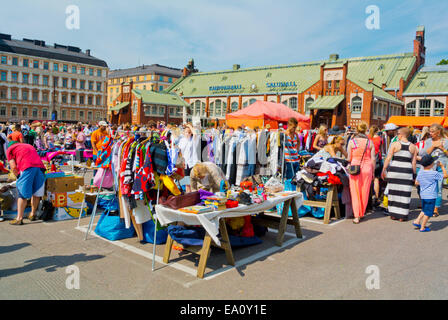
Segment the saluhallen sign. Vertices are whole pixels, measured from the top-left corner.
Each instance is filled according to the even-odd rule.
[[[289,87],[297,87],[296,82],[294,81],[288,81],[284,82],[280,82],[270,83],[266,83],[266,87],[269,88]]]

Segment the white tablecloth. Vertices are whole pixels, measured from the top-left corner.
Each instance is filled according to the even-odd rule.
[[[182,222],[188,225],[202,225],[207,232],[212,238],[216,244],[220,245],[220,242],[218,238],[219,230],[219,219],[223,218],[240,217],[260,213],[270,209],[277,205],[294,197],[297,209],[301,207],[303,203],[303,195],[299,192],[283,192],[289,194],[285,196],[270,197],[270,198],[262,203],[249,205],[240,205],[235,208],[231,208],[219,211],[216,211],[199,214],[187,213],[160,205],[156,205],[155,207],[157,218],[162,225],[167,225],[174,222]]]

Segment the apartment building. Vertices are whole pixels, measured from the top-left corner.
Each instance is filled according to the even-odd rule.
[[[14,39],[8,34],[0,34],[0,122],[24,120],[55,120],[67,122],[95,122],[105,119],[107,110],[106,104],[108,67],[106,62],[91,55],[89,50],[82,51],[78,47],[56,44],[46,46],[45,41],[28,39],[18,40]]]

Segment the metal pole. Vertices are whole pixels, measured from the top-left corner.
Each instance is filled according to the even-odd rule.
[[[282,147],[283,145],[282,152],[282,158],[281,175],[281,179],[282,185],[284,182],[284,176],[285,164],[284,166],[285,160],[285,142],[286,134],[284,133],[282,141]],[[280,135],[280,132],[279,133]]]
[[[94,206],[88,228],[86,232],[85,239],[83,240],[87,240],[88,234],[90,233],[96,213],[98,200],[101,190],[103,183],[104,178],[105,176],[106,170],[104,170],[103,173],[99,189],[98,190]]]
[[[156,240],[157,234],[156,236],[157,220],[157,215],[155,212],[154,217],[154,235],[153,242],[154,240],[153,247],[153,254],[152,267],[152,271],[156,270],[155,269],[155,254],[156,244]],[[157,198],[156,205],[158,205],[159,201],[160,185],[161,181],[159,176],[159,182],[157,194]]]

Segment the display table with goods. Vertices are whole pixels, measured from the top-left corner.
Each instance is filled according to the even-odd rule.
[[[225,194],[220,193],[203,196],[198,192],[184,195],[182,196],[192,198],[189,206],[177,208],[174,198],[162,201],[155,208],[158,222],[163,226],[179,222],[188,226],[200,226],[205,230],[201,245],[191,245],[184,249],[201,255],[196,276],[203,278],[212,243],[226,252],[227,262],[231,265],[235,265],[227,224],[232,223],[238,223],[238,219],[244,219],[243,224],[258,225],[273,228],[278,230],[276,245],[282,245],[287,224],[292,224],[295,228],[296,237],[302,238],[302,234],[297,209],[303,204],[303,195],[299,192],[283,192],[255,194],[248,191],[239,190]],[[168,229],[168,234],[163,261],[168,264],[173,244],[178,245],[174,235],[176,226],[171,225]],[[282,203],[284,204],[281,216],[264,215],[264,212]],[[290,208],[293,213],[289,219],[288,212]],[[195,205],[202,200],[202,205]]]
[[[309,212],[318,217],[323,217],[323,224],[330,224],[332,210],[334,210],[336,219],[341,219],[341,213],[340,204],[345,205],[345,216],[350,215],[351,207],[351,201],[349,185],[349,175],[346,169],[348,163],[345,159],[321,157],[318,154],[308,159],[300,166],[301,168],[293,179],[289,181],[286,190],[298,190],[302,192],[304,196],[303,206],[299,210],[299,216],[302,216]],[[340,198],[339,200],[338,189],[340,190]]]

